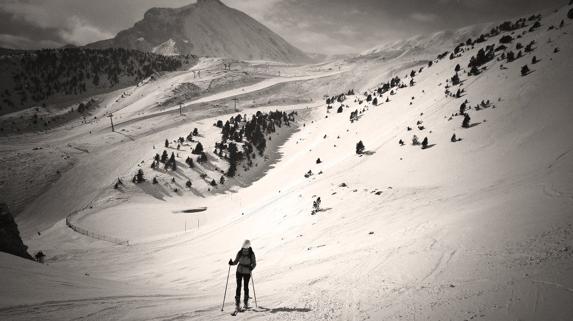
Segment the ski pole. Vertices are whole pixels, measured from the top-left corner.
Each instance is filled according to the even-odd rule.
[[[257,301],[255,288],[253,274],[252,276],[252,271],[251,274],[251,278],[253,289],[253,293],[255,301],[255,305],[258,309],[258,306]]]
[[[225,289],[224,297],[222,306],[221,311],[223,311],[224,306],[225,302],[227,289],[230,272],[231,266],[230,264],[229,266],[227,278]]]

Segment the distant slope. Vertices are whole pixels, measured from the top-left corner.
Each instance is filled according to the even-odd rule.
[[[301,51],[290,44],[281,37],[243,12],[228,7],[218,0],[201,0],[197,3],[179,8],[152,8],[146,12],[143,19],[135,24],[132,28],[119,32],[115,38],[86,45],[91,48],[112,48],[117,47],[152,52],[175,54],[192,54],[200,56],[206,56],[227,57],[248,60],[269,60],[285,62],[306,62],[311,59]]]
[[[125,49],[112,49],[100,50],[81,48],[68,48],[64,49],[50,49],[34,51],[21,51],[3,50],[4,54],[0,55],[0,109],[0,115],[18,111],[25,108],[58,102],[68,101],[82,95],[108,91],[122,86],[131,85],[158,72],[176,70],[194,61],[192,56],[171,57]]]

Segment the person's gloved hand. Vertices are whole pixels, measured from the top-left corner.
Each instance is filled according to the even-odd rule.
[[[230,258],[228,264],[231,265],[233,264],[232,258],[231,260]]]
[[[254,270],[255,266],[251,265],[250,269],[251,267],[251,271]]]

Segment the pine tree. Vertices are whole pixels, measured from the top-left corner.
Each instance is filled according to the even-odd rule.
[[[454,85],[454,86],[459,84],[460,83],[460,79],[458,74],[456,73],[452,78],[451,76],[452,85]]]
[[[164,150],[161,157],[161,162],[165,164],[167,161],[169,157],[167,152],[168,151]]]
[[[194,128],[193,133],[192,132],[193,136],[198,136],[199,135],[198,128]]]
[[[168,148],[169,146],[169,142],[166,138],[165,143],[165,148]]]
[[[192,186],[192,183],[189,179],[186,183],[186,187],[189,188],[193,187]]]
[[[527,65],[523,65],[525,66],[522,66],[521,71],[521,75],[524,76],[528,74],[529,72],[530,74],[530,70]]]
[[[185,161],[187,165],[191,168],[195,168],[194,167],[193,159],[191,157],[187,157],[186,161]]]
[[[477,66],[473,65],[475,66],[472,66],[470,70],[469,75],[478,75],[480,72]]]
[[[365,147],[362,141],[359,141],[356,145],[356,154],[363,154]]]
[[[466,102],[463,102],[460,106],[459,110],[459,114],[462,115],[465,113],[467,107]]]
[[[466,113],[464,116],[463,122],[462,123],[462,127],[465,128],[469,128],[470,126],[471,117]]]
[[[451,138],[451,142],[457,142],[457,138],[455,133],[454,133]]]
[[[531,63],[534,64],[536,64],[538,61],[537,57],[535,56],[533,56]]]
[[[429,138],[425,137],[422,142],[422,149],[426,149],[428,146],[428,139]]]
[[[227,172],[227,176],[232,177],[234,177],[236,173],[237,166],[238,160],[238,155],[237,145],[234,143],[230,143],[228,147],[229,155],[229,161],[230,165],[228,170]]]
[[[144,173],[142,169],[139,169],[136,175],[136,181],[137,183],[141,183],[145,181],[144,174]]]
[[[201,155],[199,154],[203,153],[203,146],[199,141],[193,150],[192,153],[192,154]]]
[[[219,185],[224,185],[225,181],[225,180],[224,176],[221,176],[220,179],[219,183],[221,184]]]
[[[458,73],[461,69],[460,65],[458,63],[455,67],[455,72]]]
[[[171,156],[168,161],[166,167],[169,166],[171,167],[173,171],[176,171],[176,165],[175,154],[172,152]]]

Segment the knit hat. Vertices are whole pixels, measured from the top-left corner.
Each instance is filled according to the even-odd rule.
[[[245,240],[243,243],[242,248],[246,249],[251,247],[251,244],[249,240]]]

